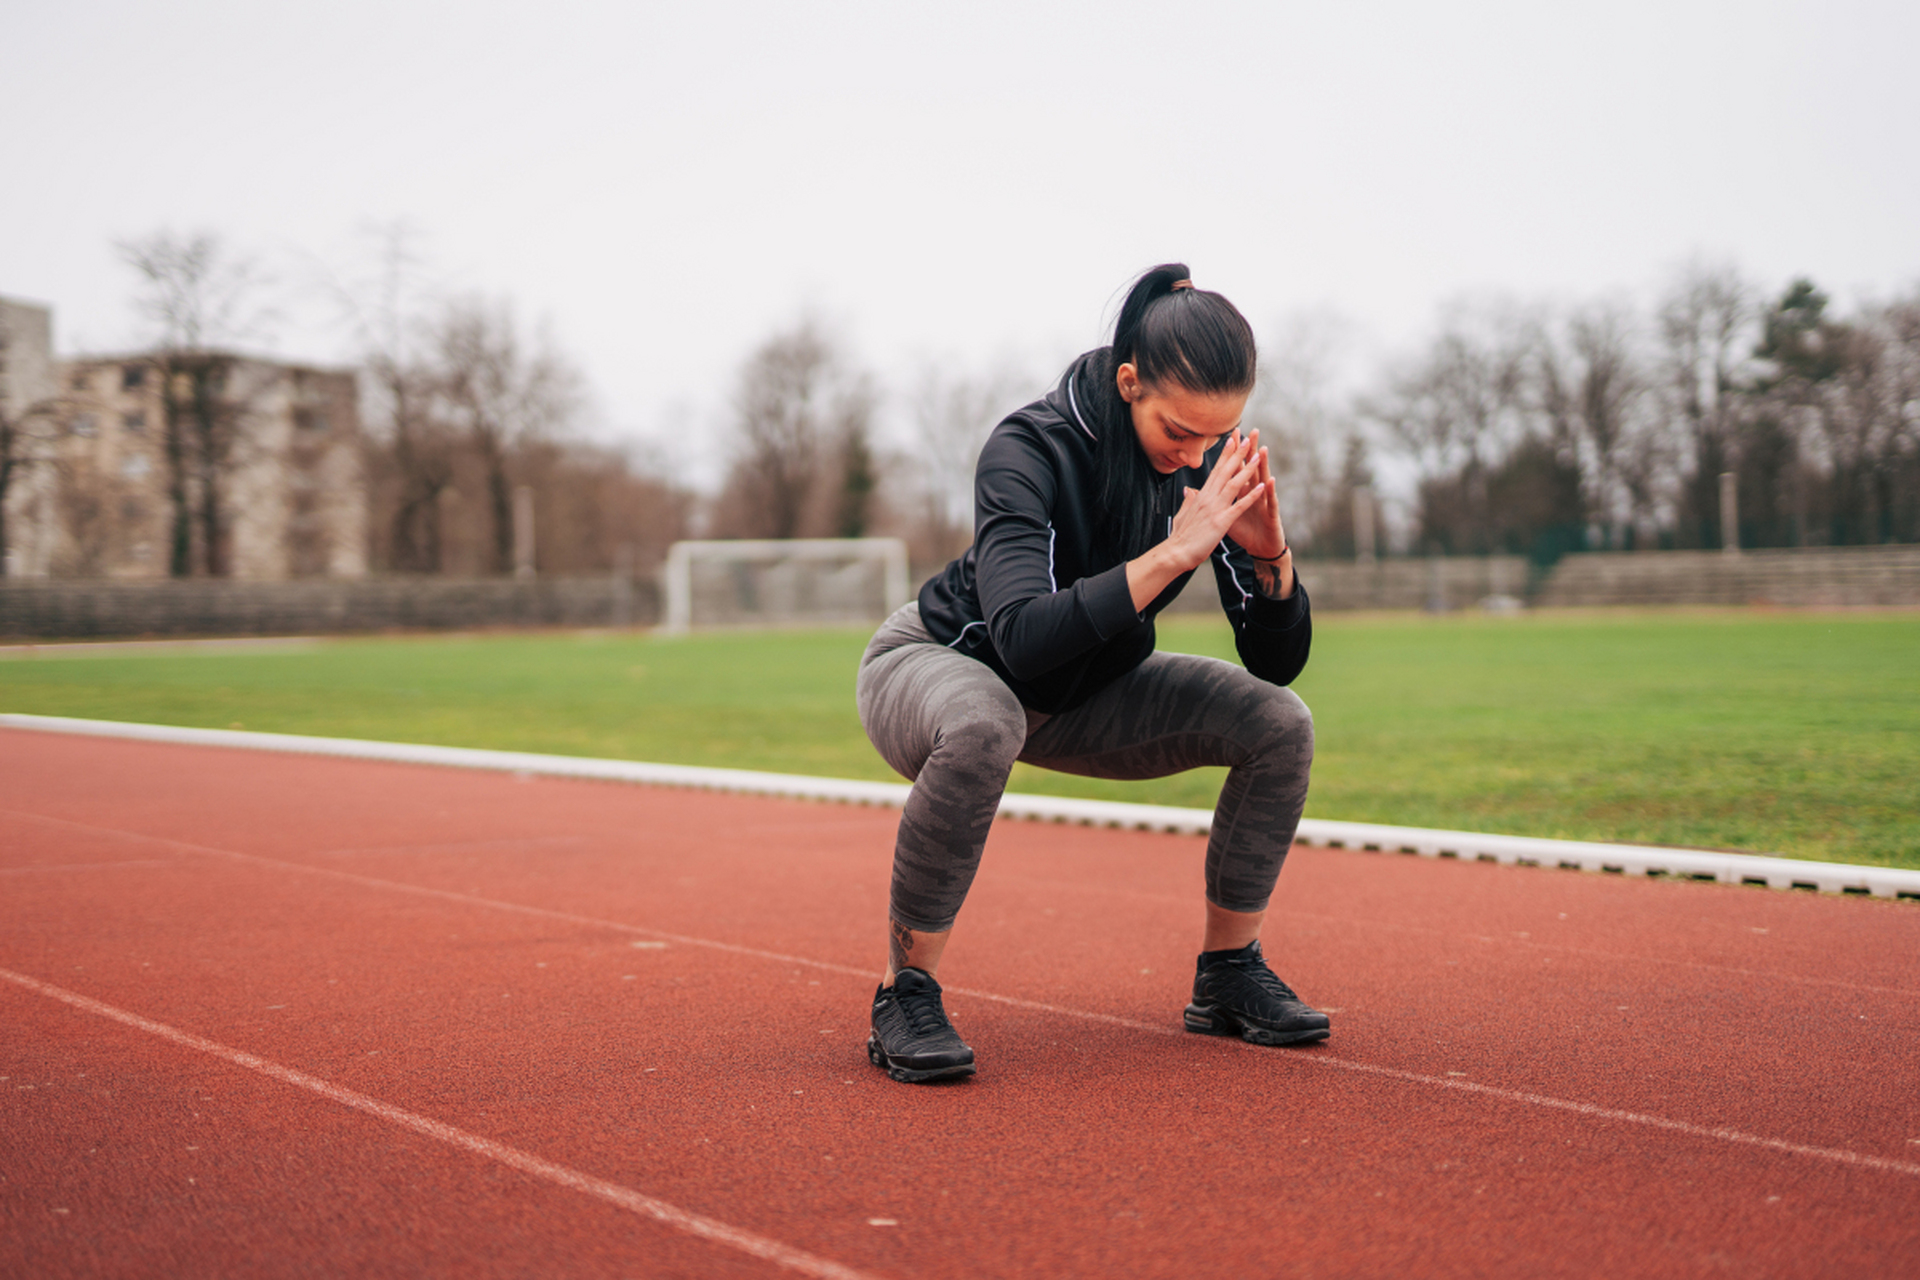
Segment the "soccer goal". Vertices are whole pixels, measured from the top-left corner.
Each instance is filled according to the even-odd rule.
[[[896,538],[681,541],[669,548],[664,571],[666,613],[663,629],[670,634],[715,627],[772,627],[878,621],[909,599],[908,561],[904,542]]]

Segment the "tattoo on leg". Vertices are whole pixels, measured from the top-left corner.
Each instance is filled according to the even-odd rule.
[[[900,970],[910,965],[914,939],[912,931],[897,921],[889,919],[889,963],[896,973]]]

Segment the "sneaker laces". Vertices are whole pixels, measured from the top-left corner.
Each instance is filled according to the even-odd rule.
[[[1243,974],[1265,993],[1279,999],[1296,1002],[1301,1001],[1298,996],[1266,963],[1262,955],[1243,960],[1227,960],[1224,964]]]
[[[913,1036],[919,1038],[935,1035],[948,1029],[950,1025],[942,1007],[938,990],[918,990],[903,992],[896,985],[894,989],[896,1003],[906,1019]]]

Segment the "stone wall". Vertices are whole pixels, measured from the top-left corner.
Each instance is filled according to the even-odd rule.
[[[0,637],[46,639],[154,635],[259,635],[516,627],[652,626],[662,619],[662,596],[657,582],[598,576],[525,580],[409,578],[277,582],[44,580],[0,581]],[[1583,553],[1566,557],[1546,576],[1530,581],[1528,562],[1518,557],[1385,560],[1372,565],[1305,560],[1298,569],[1317,609],[1462,609],[1485,607],[1651,605],[1769,605],[1781,607],[1920,607],[1920,546],[1752,551],[1733,558],[1714,552]],[[1216,612],[1219,603],[1210,571],[1198,572],[1174,609],[1183,612]]]
[[[151,635],[236,635],[315,634],[391,630],[654,625],[660,617],[660,593],[655,583],[600,576],[533,580],[414,578],[300,581],[273,583],[200,580],[148,582],[53,580],[0,582],[0,636],[43,639]]]
[[[1516,604],[1529,594],[1529,564],[1522,556],[1383,559],[1367,565],[1346,561],[1301,560],[1296,567],[1315,610],[1420,609],[1443,611],[1477,606],[1489,600]],[[1218,591],[1210,566],[1197,572],[1172,609],[1178,612],[1218,612]]]
[[[1920,546],[1898,546],[1757,550],[1729,556],[1717,551],[1617,553],[1579,553],[1562,559],[1530,602],[1544,606],[1656,605],[1668,604],[1767,605],[1786,607],[1920,607]]]

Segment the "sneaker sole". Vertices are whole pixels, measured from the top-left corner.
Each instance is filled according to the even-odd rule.
[[[1217,1036],[1235,1036],[1251,1044],[1270,1047],[1319,1042],[1330,1038],[1330,1027],[1309,1028],[1292,1031],[1280,1031],[1247,1024],[1214,1006],[1191,1004],[1185,1008],[1183,1017],[1186,1030],[1193,1033]]]
[[[874,1066],[884,1069],[892,1080],[905,1083],[922,1083],[942,1079],[965,1077],[976,1073],[976,1065],[970,1062],[933,1068],[918,1069],[894,1065],[874,1037],[870,1036],[867,1048],[870,1061]]]

